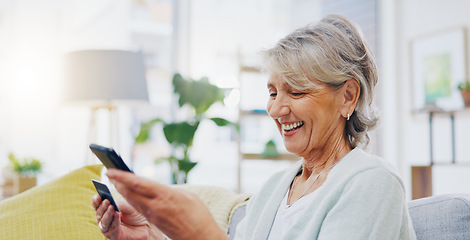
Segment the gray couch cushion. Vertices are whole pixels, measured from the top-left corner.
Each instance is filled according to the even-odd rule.
[[[470,195],[466,194],[446,194],[414,200],[410,202],[408,206],[413,225],[418,239],[428,240],[437,239],[450,239],[454,240],[465,239],[470,239]]]
[[[231,217],[229,226],[228,231],[228,237],[230,240],[234,239],[236,230],[236,226],[237,227],[239,222],[243,219],[246,213],[246,205],[241,205],[243,206],[238,207],[233,213]]]

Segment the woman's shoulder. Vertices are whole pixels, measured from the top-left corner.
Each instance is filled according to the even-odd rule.
[[[360,148],[355,148],[343,158],[342,162],[336,167],[335,171],[335,175],[340,176],[343,180],[348,181],[354,178],[368,178],[371,176],[381,176],[377,179],[382,179],[385,181],[391,181],[399,183],[401,185],[403,185],[401,178],[396,169],[391,163],[380,157],[366,152]]]
[[[360,148],[355,148],[343,158],[342,162],[343,162],[342,166],[346,166],[352,170],[357,171],[363,171],[373,169],[382,169],[393,174],[397,174],[396,168],[389,162],[382,158],[376,155],[371,154],[366,152]]]

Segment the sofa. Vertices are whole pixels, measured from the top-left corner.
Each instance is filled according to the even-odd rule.
[[[52,181],[0,202],[0,239],[105,239],[101,234],[95,220],[95,213],[91,205],[91,198],[96,192],[90,179],[100,180],[102,165],[93,165],[78,169]],[[418,239],[470,239],[470,196],[463,194],[450,194],[409,201],[409,207],[410,213]],[[246,203],[249,198],[248,194],[238,194],[222,188],[210,186],[181,185],[175,186],[197,194],[206,204],[221,228],[226,232],[231,240],[235,234],[236,226],[245,214]],[[115,198],[121,198],[115,191]]]

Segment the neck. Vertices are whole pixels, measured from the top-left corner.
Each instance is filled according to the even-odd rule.
[[[328,144],[324,144],[324,147],[317,150],[314,150],[307,155],[308,156],[303,156],[303,160],[302,167],[303,167],[302,176],[306,178],[310,177],[313,174],[317,174],[322,171],[330,167],[342,159],[346,154],[352,150],[350,146],[344,138],[336,138],[340,140],[332,142]]]

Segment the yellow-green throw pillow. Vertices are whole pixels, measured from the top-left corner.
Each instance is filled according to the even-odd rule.
[[[0,239],[10,240],[31,239],[105,239],[96,224],[95,212],[91,204],[91,198],[96,192],[90,179],[101,179],[100,173],[103,165],[94,165],[78,169],[59,178],[47,183],[0,202]]]

